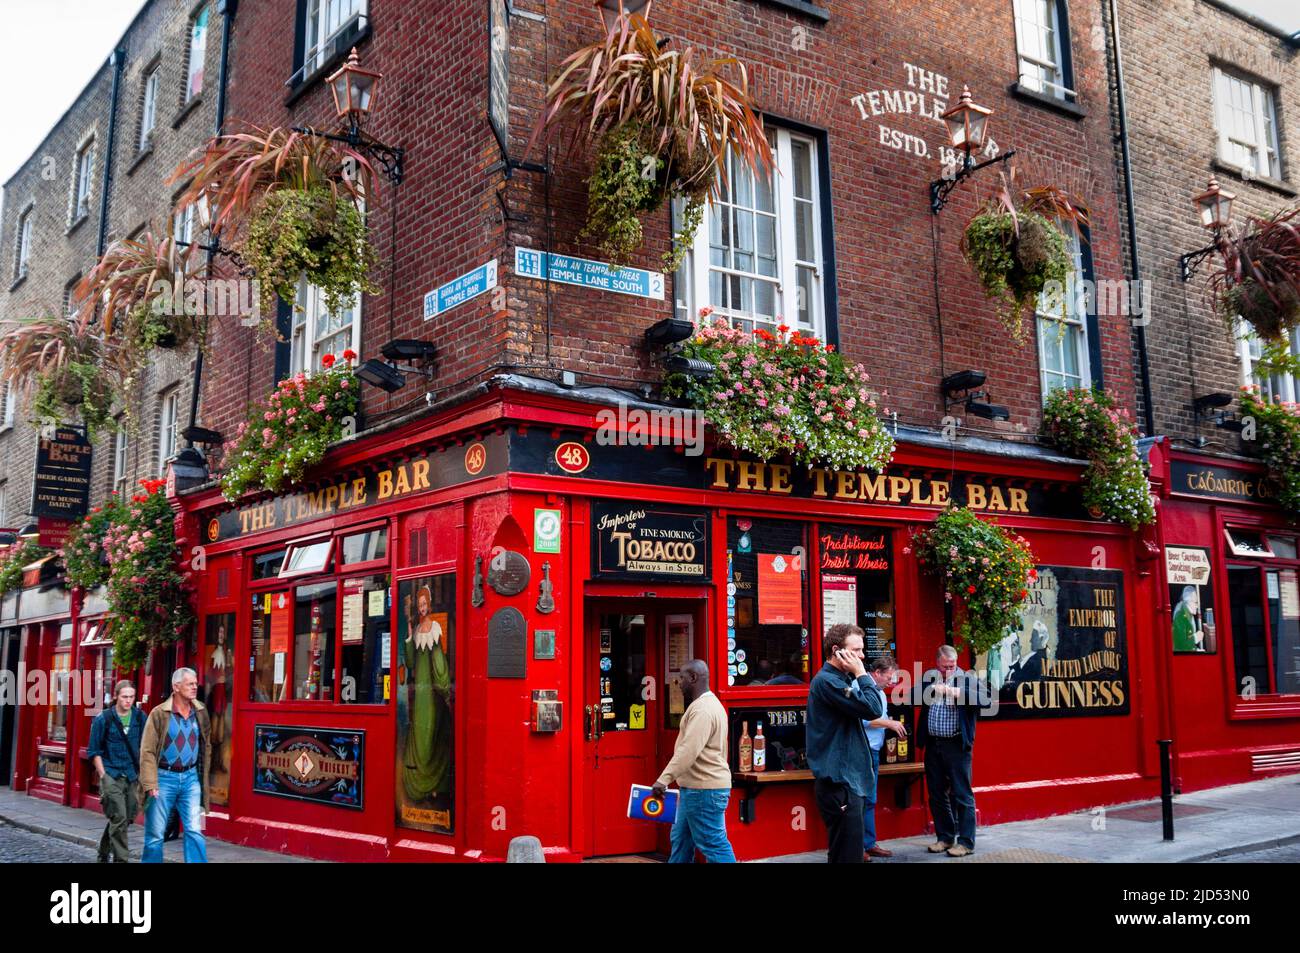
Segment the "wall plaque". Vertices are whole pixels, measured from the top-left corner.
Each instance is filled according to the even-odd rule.
[[[488,678],[524,678],[526,674],[526,656],[527,628],[525,618],[519,610],[513,607],[504,607],[492,615],[488,627]]]
[[[516,551],[502,550],[491,557],[487,579],[488,584],[498,595],[511,596],[521,593],[527,587],[531,574],[530,566],[526,557]]]

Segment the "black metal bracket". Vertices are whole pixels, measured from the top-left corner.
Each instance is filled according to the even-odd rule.
[[[237,251],[223,247],[218,244],[201,244],[176,241],[177,247],[188,248],[195,248],[219,256],[227,257],[234,265],[241,277],[248,278],[256,277],[256,271],[245,263]]]
[[[938,214],[946,204],[950,193],[964,180],[980,170],[995,164],[1004,163],[1016,154],[1016,150],[1013,149],[996,157],[977,164],[973,163],[968,153],[959,171],[953,177],[945,177],[932,181],[930,186],[931,214]]]
[[[396,146],[392,146],[364,135],[361,131],[359,124],[353,119],[344,133],[331,133],[323,132],[309,126],[304,127],[294,126],[293,131],[306,135],[344,143],[374,159],[379,163],[390,182],[395,186],[400,184],[404,175],[404,148]]]
[[[504,170],[506,179],[512,179],[514,170],[518,170],[541,174],[550,174],[549,165],[522,161],[503,156],[501,160],[486,169],[484,173],[490,175]]]
[[[1220,248],[1217,242],[1203,248],[1183,254],[1179,258],[1180,275],[1183,282],[1187,282],[1193,277],[1200,265]]]

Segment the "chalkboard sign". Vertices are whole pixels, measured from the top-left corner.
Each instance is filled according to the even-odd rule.
[[[510,49],[508,0],[490,0],[489,122],[503,154],[508,154],[509,114],[509,65]]]
[[[766,772],[774,772],[784,770],[804,770],[808,768],[806,746],[806,706],[772,706],[730,710],[729,736],[729,763],[733,771],[739,771],[739,743],[746,724],[751,741],[756,734],[760,721],[766,744]]]

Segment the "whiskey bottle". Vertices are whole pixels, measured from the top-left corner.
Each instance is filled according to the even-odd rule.
[[[909,760],[908,756],[909,752],[909,743],[910,739],[909,735],[905,734],[899,736],[897,742],[897,756],[899,762],[905,762]],[[908,731],[906,712],[900,712],[898,720],[903,724],[904,732]]]
[[[739,744],[739,769],[741,773],[750,773],[753,769],[753,745],[748,732],[747,722],[742,722],[742,734]]]
[[[753,771],[758,772],[765,771],[766,763],[766,751],[765,753],[766,740],[763,734],[761,721],[758,721],[756,733],[753,739]]]

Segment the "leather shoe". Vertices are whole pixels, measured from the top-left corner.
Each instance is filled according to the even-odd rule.
[[[870,856],[886,858],[893,856],[893,852],[876,844],[865,852]]]
[[[927,849],[929,853],[942,853],[948,851],[953,845],[949,842],[938,840],[933,844],[929,845]]]

